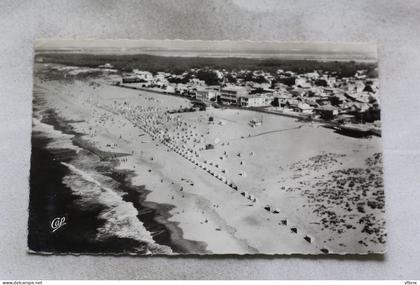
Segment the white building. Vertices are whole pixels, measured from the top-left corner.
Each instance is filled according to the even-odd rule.
[[[169,86],[166,86],[165,91],[165,93],[171,94],[175,94],[175,86],[171,85],[167,85]]]
[[[197,79],[198,78],[191,78],[189,81],[189,83],[193,86],[205,86],[205,81]]]
[[[299,103],[297,107],[297,110],[302,113],[307,114],[312,114],[314,108],[308,104],[304,103]]]
[[[303,77],[299,77],[297,78],[296,78],[295,82],[295,86],[296,86],[304,88],[309,88],[311,87],[311,83],[305,78]]]
[[[228,86],[226,87],[221,89],[220,96],[220,100],[225,104],[238,104],[239,102],[239,98],[241,97],[245,97],[248,95],[248,91],[245,87],[237,86]]]
[[[153,80],[153,76],[152,73],[151,73],[147,71],[142,71],[137,69],[133,69],[133,73],[139,78],[144,80],[149,81]]]
[[[179,83],[180,84],[176,84],[176,86],[175,90],[177,94],[181,94],[182,95],[188,93],[188,92],[189,89],[187,85]]]
[[[100,68],[108,69],[112,69],[113,67],[114,66],[109,63],[106,63],[102,65],[97,66]]]
[[[206,88],[198,88],[196,91],[196,99],[200,100],[203,102],[209,102],[217,96],[218,92],[217,90]]]
[[[256,95],[249,95],[240,97],[239,101],[239,105],[242,107],[258,107],[267,106],[270,104],[267,104],[265,96],[258,95],[254,94]]]

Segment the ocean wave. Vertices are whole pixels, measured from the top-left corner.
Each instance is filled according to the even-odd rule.
[[[61,164],[67,167],[73,175],[67,175],[62,181],[77,195],[81,197],[80,202],[80,207],[89,207],[96,203],[105,207],[97,218],[104,220],[104,224],[98,229],[97,240],[104,240],[110,237],[129,238],[147,244],[148,252],[153,253],[171,253],[172,251],[169,247],[161,245],[155,243],[150,232],[148,232],[141,221],[137,218],[138,212],[132,203],[124,201],[120,195],[112,189],[101,184],[92,174],[80,169],[70,163],[61,162]]]
[[[46,147],[50,149],[70,149],[78,152],[82,149],[73,144],[72,140],[74,137],[74,135],[66,134],[60,131],[55,129],[54,126],[47,124],[42,122],[42,118],[37,118],[33,117],[32,122],[33,126],[32,128],[33,132],[40,132],[44,135],[51,140]],[[40,116],[42,115],[37,115]]]

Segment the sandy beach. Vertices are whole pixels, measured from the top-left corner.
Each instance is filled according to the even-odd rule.
[[[188,240],[202,242],[206,248],[195,249],[197,254],[290,253],[363,253],[384,251],[384,234],[377,226],[383,223],[383,198],[373,204],[370,198],[383,196],[380,138],[376,137],[359,139],[340,135],[318,123],[299,122],[291,118],[245,110],[227,109],[210,109],[203,111],[176,113],[171,112],[191,106],[190,101],[184,98],[111,86],[102,80],[47,81],[35,77],[35,86],[43,102],[43,108],[55,110],[79,135],[82,141],[93,149],[111,154],[110,158],[116,166],[116,170],[133,172],[130,183],[150,190],[145,202],[173,205],[166,220],[176,227],[171,236],[174,240]],[[249,125],[250,120],[262,120],[262,125],[255,127]],[[131,219],[136,215],[121,212],[119,217]],[[78,172],[75,165],[65,164],[71,171]],[[124,237],[124,227],[118,229]],[[152,242],[153,237],[143,233]]]

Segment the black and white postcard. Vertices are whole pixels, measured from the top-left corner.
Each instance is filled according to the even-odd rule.
[[[377,52],[377,45],[358,43],[305,43],[226,41],[140,40],[38,40],[35,46],[28,247],[31,253],[136,255],[219,254],[361,254],[385,252],[386,237]]]

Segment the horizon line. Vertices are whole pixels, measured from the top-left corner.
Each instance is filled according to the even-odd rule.
[[[377,61],[377,44],[368,43],[307,42],[252,41],[212,41],[190,40],[37,40],[34,45],[35,53],[62,52],[95,54],[124,55],[145,54],[159,56],[182,57],[203,57],[224,58],[228,57],[257,58],[281,58],[285,59],[292,57],[295,59],[323,60],[334,61],[334,60]]]

